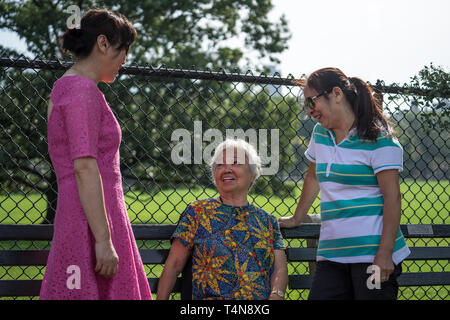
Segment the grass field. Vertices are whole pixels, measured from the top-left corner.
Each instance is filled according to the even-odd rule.
[[[402,205],[402,218],[401,223],[408,224],[424,223],[429,224],[450,224],[450,203],[449,199],[450,191],[449,181],[411,181],[407,180],[402,182],[401,187],[403,196]],[[146,194],[137,195],[129,193],[125,198],[130,219],[132,223],[147,224],[176,223],[187,204],[197,199],[217,196],[217,191],[210,189],[204,190],[200,189],[171,189],[160,192],[153,196]],[[24,195],[0,196],[0,223],[7,224],[21,224],[40,223],[45,214],[46,206],[46,199],[39,194],[30,194],[25,197]],[[278,217],[293,214],[300,194],[301,183],[295,196],[282,199],[278,197],[255,196],[251,198],[251,202]],[[438,299],[450,300],[449,286],[417,287],[400,288],[399,299]],[[42,279],[45,267],[27,267],[13,266],[11,267],[0,267],[0,280],[19,279]],[[450,265],[448,261],[404,261],[403,266],[403,272],[409,272],[450,271]],[[2,241],[0,245],[0,249],[49,249],[49,242],[11,241]],[[408,239],[408,246],[448,246],[448,241],[441,239],[434,239],[428,243],[422,240],[415,241]],[[303,274],[308,273],[309,268],[307,263],[290,263],[289,268],[289,273]],[[308,290],[287,290],[288,297],[293,300],[306,299],[308,294]],[[170,247],[169,242],[138,241],[138,246],[142,248],[151,247]],[[147,273],[150,277],[158,277],[162,271],[162,265],[151,266],[145,265]],[[309,213],[319,213],[319,199],[317,199]],[[294,240],[296,245],[306,245],[304,240]]]
[[[450,224],[450,190],[449,181],[411,181],[407,180],[401,183],[402,198],[402,218],[401,223]],[[180,215],[189,203],[197,199],[217,196],[216,189],[197,189],[170,189],[162,191],[153,196],[146,194],[127,194],[125,198],[130,219],[134,223],[164,224],[176,223]],[[0,196],[0,224],[22,224],[41,223],[46,210],[46,198],[39,194],[29,194],[25,197],[24,195]],[[295,197],[280,198],[276,196],[267,197],[259,195],[251,197],[251,202],[257,206],[278,217],[290,215],[294,212],[301,189],[300,183]],[[319,199],[317,199],[309,213],[319,213]]]

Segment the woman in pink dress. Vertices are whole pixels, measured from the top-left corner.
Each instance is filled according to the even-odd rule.
[[[80,29],[70,29],[63,35],[63,48],[73,53],[77,62],[54,84],[48,109],[48,141],[50,157],[56,173],[58,186],[58,198],[53,239],[40,294],[40,299],[152,299],[150,289],[125,206],[120,168],[119,148],[121,140],[121,130],[116,119],[97,86],[98,82],[113,82],[126,58],[128,48],[135,40],[136,32],[131,23],[122,15],[101,9],[88,11],[83,16]]]

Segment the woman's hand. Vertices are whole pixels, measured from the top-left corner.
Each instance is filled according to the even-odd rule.
[[[97,241],[95,244],[96,262],[95,271],[101,275],[107,278],[111,278],[113,276],[117,273],[119,258],[116,252],[111,240],[109,239],[102,241]]]
[[[284,300],[284,298],[279,295],[275,293],[271,293],[268,300]]]
[[[278,220],[281,229],[282,228],[293,228],[299,226],[301,223],[298,218],[300,216],[292,215],[294,216],[284,217],[280,217]]]
[[[384,282],[388,281],[389,277],[393,273],[394,269],[394,264],[392,260],[392,253],[384,253],[379,251],[375,257],[373,264],[377,266],[380,270],[380,282]],[[374,272],[374,270],[372,270],[372,275]]]

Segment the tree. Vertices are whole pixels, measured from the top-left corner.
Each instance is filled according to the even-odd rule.
[[[396,130],[396,134],[404,150],[404,171],[401,175],[405,178],[410,178],[420,180],[444,180],[448,179],[448,167],[447,154],[449,153],[448,142],[450,135],[448,131],[444,130],[437,130],[432,128],[427,130],[423,128],[423,123],[420,119],[423,112],[417,109],[396,110],[391,120]]]
[[[392,85],[391,88],[402,94],[393,94],[388,96],[388,101],[392,101],[395,106],[408,105],[407,109],[398,107],[395,111],[391,110],[392,116],[390,120],[393,124],[398,138],[404,149],[404,177],[416,179],[446,179],[448,175],[448,162],[446,158],[448,151],[449,127],[449,101],[450,91],[449,87],[450,79],[450,74],[441,67],[436,67],[432,62],[412,77],[410,83],[406,83],[401,87],[397,84]]]
[[[423,123],[422,127],[428,135],[433,130],[441,130],[448,133],[450,126],[450,104],[449,100],[450,94],[450,73],[444,70],[444,68],[430,63],[430,65],[426,66],[411,78],[411,82],[407,85],[410,94],[408,95],[406,100],[415,106],[421,108],[420,117]]]
[[[0,30],[5,28],[15,32],[26,41],[28,51],[37,58],[52,60],[62,58],[58,39],[66,28],[66,22],[71,13],[65,12],[70,5],[76,4],[83,10],[96,7],[104,7],[123,13],[132,21],[138,32],[137,41],[131,48],[127,63],[141,66],[148,65],[190,68],[194,65],[198,69],[211,68],[233,70],[243,66],[259,72],[264,70],[264,61],[278,62],[277,54],[286,49],[290,35],[284,15],[276,22],[269,21],[268,14],[272,8],[271,0],[191,0],[171,1],[157,0],[135,1],[126,0],[114,1],[90,1],[50,0],[20,1],[7,0],[0,3]],[[202,167],[182,166],[175,169],[169,164],[170,132],[177,128],[191,128],[194,119],[216,119],[219,114],[231,115],[227,121],[215,126],[233,126],[244,129],[249,126],[260,128],[278,128],[276,121],[295,124],[295,112],[273,106],[287,103],[261,97],[267,96],[264,90],[259,90],[256,99],[249,86],[247,93],[232,92],[233,86],[228,83],[182,80],[177,81],[124,76],[114,84],[100,86],[122,125],[123,141],[121,148],[123,175],[130,182],[130,189],[149,191],[171,187],[175,182],[190,186],[198,181],[207,183],[206,173]],[[0,173],[2,192],[22,190],[36,190],[45,194],[48,204],[46,221],[52,222],[56,205],[56,181],[48,161],[46,139],[46,105],[53,82],[60,76],[62,72],[36,71],[25,71],[11,69],[2,71],[5,76],[0,80],[2,91],[0,98],[1,129],[8,134],[1,136],[0,158],[2,165]],[[239,38],[245,43],[245,49],[231,46],[227,40],[234,37]],[[270,184],[274,185],[278,181],[274,178],[257,190],[282,191],[280,187],[269,188]],[[10,57],[19,55],[12,50],[0,46],[0,52]],[[282,143],[287,146],[292,135],[288,129],[282,138]],[[251,114],[253,122],[245,124],[242,117],[246,112]],[[250,52],[257,53],[257,59],[250,59]],[[283,156],[288,164],[290,158]]]
[[[130,52],[130,62],[140,65],[146,64],[190,67],[194,65],[202,69],[208,66],[219,68],[235,68],[244,57],[245,52],[240,48],[228,46],[227,41],[231,38],[243,37],[246,49],[256,51],[259,58],[267,58],[273,62],[279,62],[276,55],[286,49],[290,35],[285,17],[281,16],[278,22],[271,22],[268,18],[268,14],[273,7],[270,0],[184,0],[176,1],[154,0],[107,0],[103,1],[79,0],[75,3],[71,0],[37,0],[33,1],[5,0],[0,5],[0,29],[6,28],[15,32],[28,43],[28,51],[38,57],[48,59],[62,56],[58,43],[59,37],[67,27],[66,23],[70,15],[67,11],[68,6],[76,4],[82,10],[98,7],[105,7],[122,13],[132,21],[138,33],[138,37]],[[258,67],[260,60],[253,65]],[[246,63],[251,63],[249,58]]]

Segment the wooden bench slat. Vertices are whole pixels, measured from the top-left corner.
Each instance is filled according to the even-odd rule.
[[[288,288],[292,290],[297,289],[308,289],[312,286],[313,275],[290,275],[288,276],[289,280]]]
[[[410,247],[411,253],[405,260],[443,260],[450,259],[450,247]],[[291,262],[312,262],[316,261],[316,256],[317,248],[288,248],[287,251],[288,260]]]
[[[51,240],[53,235],[53,225],[24,225],[0,224],[0,240]],[[403,235],[407,238],[450,238],[450,224],[421,224],[419,225],[400,225]],[[176,228],[176,224],[159,225],[131,224],[136,240],[168,240]],[[280,229],[285,239],[315,239],[319,237],[320,229],[320,224],[304,224],[296,228],[290,229]]]
[[[45,266],[48,258],[49,251],[45,250],[5,250],[0,252],[0,266]],[[450,259],[450,247],[411,247],[411,254],[404,260],[443,260]],[[288,262],[316,262],[316,248],[288,248],[287,250]],[[139,250],[143,264],[164,264],[165,261],[169,253],[169,249],[143,249]]]
[[[402,273],[398,278],[398,283],[400,287],[419,286],[433,286],[450,285],[450,272],[418,272],[416,273]],[[289,275],[289,289],[308,289],[312,286],[313,275]]]
[[[4,297],[11,296],[15,297],[26,296],[39,296],[42,280],[0,280],[0,297]],[[157,289],[157,285],[159,280],[158,278],[148,278],[149,285],[153,294],[156,294]],[[174,286],[173,293],[179,293],[181,289],[181,278],[177,278]]]
[[[450,247],[410,247],[411,253],[406,259],[407,260],[439,260],[450,259]]]
[[[4,224],[0,224],[0,240],[51,240],[53,236],[53,225],[20,225]]]
[[[140,250],[139,250],[141,257],[142,260],[144,264],[164,264],[168,256],[170,250],[168,249],[142,249]]]
[[[0,240],[45,240],[49,241],[53,238],[54,225],[26,225],[4,224],[0,224]],[[169,240],[177,225],[173,224],[150,225],[144,224],[132,224],[132,228],[134,235],[137,240]]]
[[[49,252],[48,250],[4,250],[0,252],[0,266],[44,266],[46,265]],[[165,261],[169,253],[169,249],[142,249],[139,250],[142,260],[144,264],[163,264]]]
[[[166,240],[170,239],[172,235],[175,230],[176,226],[175,224],[171,224],[163,225],[165,224],[157,225],[133,224],[132,223],[132,227],[134,235],[137,240]],[[149,227],[152,229],[149,231]]]
[[[315,262],[316,260],[316,255],[317,249],[315,248],[287,248],[287,258],[289,262]]]
[[[399,286],[403,287],[414,286],[433,286],[450,285],[450,272],[419,272],[417,273],[404,273],[398,277]],[[38,296],[42,280],[0,280],[0,297],[11,296]],[[313,275],[289,275],[289,289],[309,289],[312,283]],[[148,278],[152,293],[156,293],[159,278]],[[173,292],[179,293],[181,286],[181,279],[177,278]]]
[[[40,291],[42,280],[0,280],[0,297],[11,296],[38,296]]]
[[[402,273],[398,278],[399,286],[405,287],[406,286],[421,286],[444,285],[450,285],[450,272],[418,272],[414,273]]]
[[[403,234],[405,238],[450,238],[450,224],[428,224],[406,225],[401,224],[400,227]],[[318,239],[320,232],[320,224],[304,224],[298,227],[290,229],[281,229],[282,234],[285,239]]]
[[[284,239],[317,239],[319,238],[320,230],[320,224],[304,224],[300,226],[295,228],[287,229],[281,229],[281,232]]]
[[[0,252],[0,266],[42,266],[46,265],[49,252],[48,250],[5,250]]]

